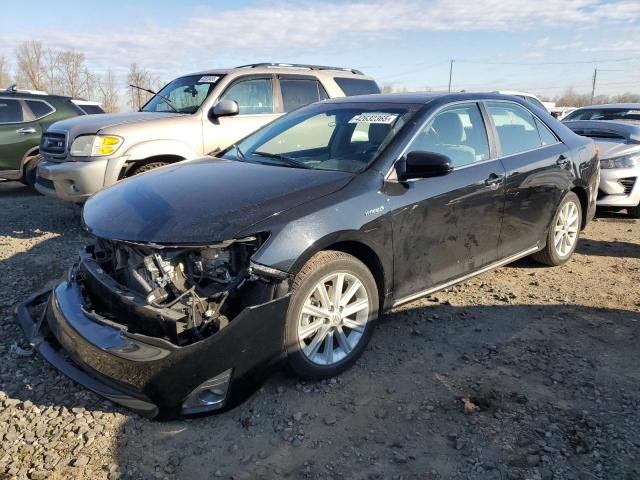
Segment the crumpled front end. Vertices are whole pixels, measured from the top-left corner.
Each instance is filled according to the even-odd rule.
[[[81,252],[79,263],[70,271],[68,279],[57,286],[50,294],[33,298],[18,308],[18,314],[31,343],[56,367],[85,386],[112,400],[147,416],[174,416],[210,412],[228,405],[232,384],[257,368],[271,364],[282,357],[285,319],[289,300],[289,277],[282,272],[251,264],[250,258],[260,244],[260,238],[251,237],[210,246],[188,247],[171,247],[136,245],[124,242],[101,240]],[[34,304],[45,301],[45,310],[38,316],[34,315]]]

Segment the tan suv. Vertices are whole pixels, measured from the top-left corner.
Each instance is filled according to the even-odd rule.
[[[139,112],[97,115],[66,120],[54,124],[43,134],[40,151],[44,157],[37,170],[36,189],[42,193],[72,202],[82,202],[95,192],[124,178],[168,164],[205,155],[225,148],[281,115],[297,108],[323,99],[380,92],[379,88],[373,79],[354,69],[310,65],[261,63],[194,73],[175,79],[159,91]]]

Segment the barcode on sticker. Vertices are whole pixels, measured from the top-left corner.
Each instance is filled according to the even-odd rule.
[[[398,116],[397,114],[391,114],[369,113],[363,113],[353,117],[348,123],[360,123],[383,124],[392,124]]]
[[[214,83],[218,81],[220,77],[219,76],[207,75],[206,76],[202,76],[199,80],[199,83]]]

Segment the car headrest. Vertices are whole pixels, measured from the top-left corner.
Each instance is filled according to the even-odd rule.
[[[438,136],[438,143],[454,145],[460,144],[463,140],[464,128],[459,116],[453,112],[446,112],[439,115],[435,120],[432,127]]]

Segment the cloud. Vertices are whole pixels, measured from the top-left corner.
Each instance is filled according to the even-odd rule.
[[[619,24],[636,24],[640,16],[640,3],[636,0],[603,1],[593,0],[547,0],[543,2],[527,2],[519,0],[469,0],[452,2],[448,0],[374,0],[370,2],[361,1],[325,3],[306,1],[263,3],[229,9],[213,8],[199,9],[197,13],[183,19],[177,19],[172,26],[160,25],[151,21],[139,23],[136,27],[115,25],[111,31],[95,30],[64,32],[58,29],[31,32],[26,29],[15,35],[0,34],[0,55],[10,56],[16,45],[25,40],[36,38],[53,48],[73,48],[84,52],[93,67],[108,66],[123,69],[132,61],[137,61],[156,72],[173,72],[187,68],[235,63],[240,59],[254,60],[260,58],[282,59],[308,57],[319,54],[330,55],[348,48],[359,48],[376,42],[391,41],[409,33],[432,31],[495,31],[514,32],[537,29],[541,26],[565,28]]]

